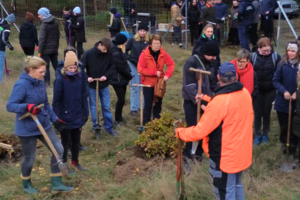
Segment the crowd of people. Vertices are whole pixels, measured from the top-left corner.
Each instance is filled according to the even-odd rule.
[[[36,28],[32,23],[34,18],[32,13],[26,13],[26,22],[21,26],[20,44],[26,56],[23,71],[14,86],[6,107],[9,112],[16,113],[15,133],[20,139],[24,156],[21,166],[21,175],[24,190],[29,193],[38,193],[31,183],[31,172],[35,157],[37,138],[50,148],[32,118],[18,119],[28,112],[36,116],[48,135],[53,145],[66,164],[69,148],[71,152],[71,166],[77,170],[88,170],[79,161],[80,140],[82,128],[88,121],[90,113],[93,131],[97,136],[101,137],[101,127],[97,110],[97,95],[101,104],[101,109],[104,121],[103,126],[105,131],[114,138],[120,135],[115,129],[124,123],[123,110],[128,85],[130,85],[130,114],[136,117],[143,106],[143,126],[161,115],[163,97],[156,96],[156,87],[160,81],[166,83],[171,77],[175,68],[175,64],[172,58],[162,47],[162,37],[157,34],[150,35],[148,24],[139,23],[132,38],[128,33],[113,32],[114,23],[117,23],[118,13],[114,7],[109,10],[112,16],[109,28],[112,38],[103,38],[84,53],[83,45],[86,41],[84,23],[80,8],[76,7],[71,11],[67,8],[63,9],[68,47],[64,50],[64,59],[58,62],[59,33],[57,21],[47,8],[43,7],[37,13],[42,22],[38,38]],[[230,62],[221,62],[218,38],[223,41],[224,22],[228,12],[216,12],[217,7],[225,8],[221,1],[215,6],[208,0],[206,6],[193,0],[190,5],[193,12],[189,12],[187,19],[192,16],[193,20],[206,17],[202,24],[192,20],[194,48],[192,54],[186,61],[182,69],[182,90],[183,106],[187,128],[176,128],[176,136],[187,142],[184,154],[184,162],[185,170],[190,170],[190,165],[195,162],[202,162],[203,151],[210,157],[210,169],[217,198],[226,199],[229,195],[233,199],[245,199],[241,178],[242,172],[250,166],[252,161],[252,147],[269,141],[271,111],[273,101],[280,127],[280,139],[283,155],[288,151],[295,159],[300,128],[298,80],[297,74],[300,61],[300,44],[298,40],[289,42],[282,57],[272,48],[270,37],[262,37],[255,42],[252,53],[241,44],[242,48],[237,51],[235,59]],[[51,157],[51,179],[53,192],[67,192],[74,189],[63,184],[61,171],[56,164],[56,157]],[[248,25],[239,22],[239,18],[242,12],[256,6],[245,0],[239,3],[234,1],[232,12],[238,8],[237,24],[232,17],[232,22],[239,33],[248,30]],[[3,39],[0,43],[0,48],[6,45],[11,51],[13,48],[9,42],[9,25],[15,22],[14,14],[1,21]],[[49,69],[50,59],[55,71],[52,106],[48,103],[47,89],[50,84],[50,73]],[[109,84],[113,87],[117,97],[114,118],[110,108]],[[292,102],[293,127],[288,126],[289,102]],[[288,128],[292,131],[290,145],[286,145]],[[210,75],[191,72],[190,68],[209,72]],[[51,126],[51,121],[61,136],[61,143]],[[198,102],[200,102],[202,118],[197,119]],[[140,90],[142,90],[144,99],[142,106],[140,100]],[[38,46],[39,55],[34,57],[34,49]],[[197,34],[200,29],[198,25],[203,25],[201,35]],[[134,84],[142,85],[147,87],[135,87]],[[218,14],[217,18],[210,15],[211,13]],[[199,86],[199,76],[203,82]],[[213,19],[218,20],[215,26]],[[243,20],[248,17],[245,13]],[[258,23],[254,21],[251,26]],[[249,39],[253,45],[254,40]],[[252,126],[254,122],[254,135]],[[203,5],[199,8],[192,7]]]

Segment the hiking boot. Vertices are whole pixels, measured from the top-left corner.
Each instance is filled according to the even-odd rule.
[[[260,143],[261,137],[259,136],[255,136],[253,143],[253,146],[258,146]]]
[[[115,130],[112,129],[111,131],[107,131],[112,137],[116,137],[119,136],[119,132],[118,134]]]
[[[179,48],[183,48],[183,47],[182,43],[179,43]]]
[[[192,161],[195,165],[197,161],[199,164],[202,164],[202,159],[203,161],[202,156],[198,156],[198,155],[193,154],[192,153],[191,158]]]
[[[122,126],[123,122],[124,121],[120,121],[118,122],[119,121],[114,121],[115,126],[120,127]]]
[[[51,192],[53,193],[64,192],[69,192],[73,190],[74,189],[73,187],[69,187],[63,184],[62,181],[62,176],[55,176],[51,177],[52,188]]]
[[[86,147],[81,144],[79,146],[79,150],[82,151],[88,150],[87,149],[87,147]]]
[[[23,186],[23,190],[28,193],[30,194],[34,194],[39,192],[32,186],[31,179],[27,179],[29,180],[22,180]]]
[[[132,111],[129,113],[133,116],[137,116],[138,115],[138,111]]]
[[[267,144],[269,142],[267,136],[265,135],[263,135],[261,139],[261,143],[263,144]]]
[[[77,162],[73,161],[71,161],[72,168],[73,166],[76,170],[85,171],[88,169],[82,166]]]

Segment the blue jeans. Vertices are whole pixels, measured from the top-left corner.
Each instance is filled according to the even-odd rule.
[[[102,113],[104,120],[104,127],[107,132],[108,132],[112,131],[113,127],[113,119],[112,114],[110,110],[110,97],[109,90],[108,86],[104,88],[99,90],[99,98],[101,103],[101,107]],[[91,88],[89,88],[89,102],[92,119],[92,121],[93,129],[98,128],[96,127],[101,128],[99,121],[97,123],[96,120],[96,90]]]
[[[243,185],[241,179],[242,173],[243,171],[236,173],[228,173],[222,172],[219,168],[219,166],[216,166],[216,163],[210,159],[210,166],[209,171],[213,179],[214,190],[216,196],[216,200],[245,200],[244,191]]]
[[[136,26],[132,26],[136,23],[136,19],[134,17],[126,16],[125,17],[125,25],[128,30],[129,23],[130,25],[131,23],[132,29],[132,33],[135,34],[136,32]]]
[[[248,33],[248,28],[250,27],[246,26],[238,26],[238,34],[240,42],[242,48],[247,49],[249,52],[250,50],[247,33]]]
[[[3,83],[4,69],[5,54],[5,51],[0,51],[0,83]]]
[[[178,43],[182,43],[182,31],[181,26],[174,26],[173,24],[173,43],[178,42]]]
[[[128,63],[131,69],[131,73],[133,77],[131,81],[130,82],[131,89],[130,96],[130,107],[131,111],[138,111],[140,108],[140,92],[141,88],[139,87],[132,87],[132,84],[140,84],[140,76],[138,75],[137,66],[136,66],[132,63],[128,61]]]

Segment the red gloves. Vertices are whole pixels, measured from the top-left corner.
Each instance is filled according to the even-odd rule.
[[[28,104],[27,108],[28,112],[29,112],[34,115],[36,115],[40,113],[41,111],[41,109],[36,107],[38,106],[35,104]]]

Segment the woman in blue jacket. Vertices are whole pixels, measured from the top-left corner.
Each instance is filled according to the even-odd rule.
[[[278,66],[273,79],[273,84],[277,92],[276,96],[275,101],[274,109],[277,111],[277,115],[280,127],[280,141],[282,144],[283,150],[283,154],[285,154],[286,150],[288,124],[289,100],[292,99],[292,113],[296,108],[296,101],[297,77],[298,67],[300,58],[299,53],[299,49],[296,42],[290,42],[287,47],[285,55],[282,59]],[[291,134],[290,143],[290,153],[295,156],[297,144],[297,137],[293,134]]]
[[[47,96],[45,83],[42,80],[46,72],[46,62],[40,58],[35,56],[26,58],[24,72],[20,75],[20,79],[15,83],[10,97],[6,106],[7,111],[16,113],[15,128],[15,134],[19,137],[22,147],[24,158],[21,167],[21,177],[23,181],[23,189],[29,193],[35,193],[39,192],[32,186],[30,175],[35,157],[37,138],[49,148],[44,137],[43,137],[36,124],[30,116],[20,121],[19,118],[23,115],[29,112],[37,116],[40,122],[50,139],[54,147],[62,158],[63,148],[53,129],[52,129],[50,121],[52,122],[57,130],[61,131],[66,128],[66,124],[61,120],[57,116],[50,107]],[[74,187],[68,187],[62,184],[62,175],[58,166],[54,154],[51,159],[51,175],[52,191],[57,192],[62,191],[67,192],[71,191]],[[41,109],[36,107],[41,104],[45,104]]]
[[[79,151],[81,132],[81,127],[85,124],[88,119],[89,113],[88,109],[87,96],[87,92],[85,82],[82,77],[78,69],[78,60],[75,53],[69,50],[66,54],[64,65],[60,70],[55,80],[54,85],[53,110],[58,117],[67,123],[67,129],[60,132],[61,136],[62,144],[64,148],[63,158],[64,162],[67,162],[67,150],[71,138],[71,149],[72,157],[71,164],[77,169],[82,170],[86,170],[86,168],[82,167],[79,163],[78,159],[79,155]]]

